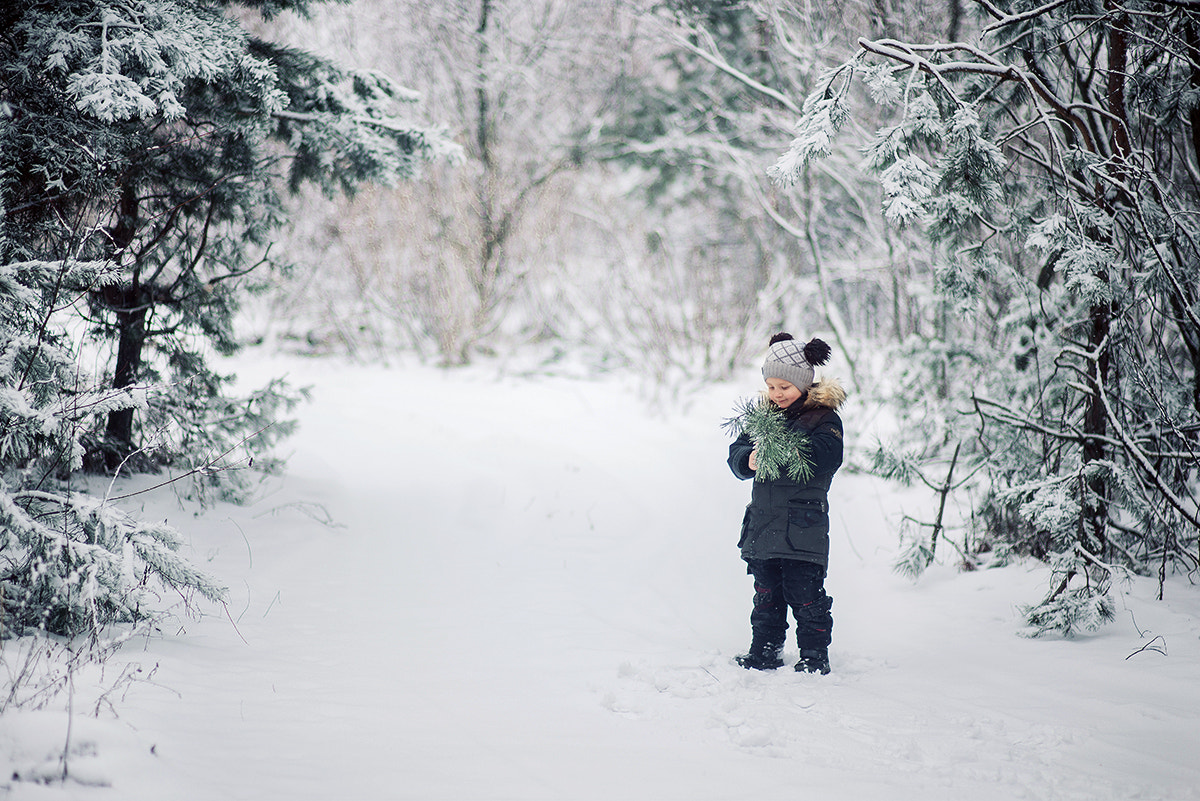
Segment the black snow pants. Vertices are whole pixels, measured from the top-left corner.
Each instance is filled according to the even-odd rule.
[[[800,649],[826,651],[831,643],[832,619],[831,610],[833,599],[825,593],[824,582],[826,571],[822,565],[799,560],[774,558],[765,560],[752,560],[748,562],[748,572],[753,575],[755,590],[753,611],[750,618],[754,645],[783,646],[786,640],[789,607],[796,621],[797,642]]]

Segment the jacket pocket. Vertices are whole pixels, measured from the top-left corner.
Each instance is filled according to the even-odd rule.
[[[751,510],[747,505],[743,518],[738,543],[738,547],[741,548],[747,540],[750,526]]]
[[[829,517],[823,502],[815,501],[796,502],[788,508],[787,540],[791,548],[798,551],[822,551],[828,548]]]
[[[828,515],[824,503],[819,500],[804,500],[802,501],[793,501],[788,508],[788,515],[789,525],[804,528],[809,528],[828,525]]]

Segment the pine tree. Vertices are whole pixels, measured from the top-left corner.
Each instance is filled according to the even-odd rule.
[[[301,396],[278,381],[241,399],[227,391],[232,379],[211,369],[208,355],[237,349],[233,323],[241,296],[270,274],[270,235],[282,224],[281,193],[311,181],[329,192],[349,191],[364,181],[395,181],[411,175],[425,160],[455,150],[440,135],[407,123],[399,115],[416,97],[379,74],[342,71],[330,62],[249,37],[223,0],[12,0],[0,10],[0,594],[4,636],[30,628],[70,635],[156,615],[156,587],[219,601],[224,590],[180,557],[181,537],[164,523],[138,521],[104,498],[90,494],[85,468],[120,472],[169,466],[173,476],[187,475],[197,491],[236,499],[246,490],[244,466],[290,429],[277,417]],[[253,0],[242,4],[269,15],[288,9],[305,13],[309,0]]]
[[[259,434],[265,420],[253,414],[232,417],[226,379],[210,370],[208,352],[227,354],[238,348],[232,325],[241,296],[270,278],[270,235],[282,224],[280,191],[313,181],[329,192],[351,190],[364,181],[390,182],[410,176],[424,160],[452,149],[439,135],[410,124],[399,115],[416,97],[377,73],[344,71],[324,60],[249,37],[221,0],[139,0],[117,3],[100,0],[17,0],[0,19],[3,67],[0,73],[0,196],[1,260],[98,260],[118,265],[117,279],[92,288],[73,310],[110,355],[112,388],[162,383],[144,415],[129,408],[112,410],[87,440],[88,463],[110,470],[160,464],[192,465],[197,430],[221,431],[218,449]],[[274,384],[258,396],[258,410],[285,408],[295,397]],[[304,13],[311,4],[305,0],[265,0],[251,4],[267,15],[289,8]]]
[[[813,469],[811,441],[807,435],[789,427],[782,409],[763,397],[742,400],[734,416],[725,421],[724,428],[735,437],[745,434],[755,445],[757,467],[755,473],[755,480],[773,480],[785,475],[793,481],[805,481],[812,477]]]
[[[936,249],[939,286],[991,339],[961,383],[969,388],[955,412],[970,411],[978,421],[979,454],[989,468],[990,492],[981,512],[991,544],[1047,559],[1057,565],[1054,586],[1028,613],[1034,629],[1069,632],[1104,621],[1111,578],[1122,567],[1164,578],[1171,569],[1194,570],[1200,562],[1194,469],[1200,454],[1200,264],[1196,167],[1200,144],[1194,93],[1200,69],[1200,18],[1187,6],[1134,3],[1032,5],[986,1],[974,23],[980,44],[862,40],[860,54],[817,84],[806,103],[796,138],[772,171],[778,182],[794,182],[852,115],[850,81],[861,76],[875,99],[893,110],[893,122],[878,130],[867,155],[885,193],[884,213],[893,223],[921,226]]]

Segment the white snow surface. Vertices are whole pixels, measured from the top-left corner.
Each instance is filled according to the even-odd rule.
[[[1158,602],[1156,581],[1139,578],[1117,589],[1118,620],[1096,634],[1069,639],[1020,637],[1020,605],[1036,600],[1050,584],[1046,567],[1031,561],[999,569],[960,572],[952,548],[916,583],[892,573],[900,515],[930,516],[934,498],[846,470],[833,481],[830,592],[836,600],[829,676],[743,671],[730,660],[747,645],[751,584],[734,544],[750,486],[730,475],[721,423],[738,397],[757,390],[753,380],[670,394],[651,404],[631,380],[505,376],[493,366],[447,371],[417,366],[382,368],[259,355],[234,363],[250,387],[278,374],[313,387],[314,401],[297,412],[303,427],[286,445],[290,467],[253,505],[197,511],[166,492],[144,499],[144,516],[167,519],[188,537],[190,557],[230,587],[230,603],[128,643],[104,672],[77,676],[67,781],[37,782],[61,769],[68,717],[63,696],[40,711],[10,711],[0,718],[0,787],[10,799],[205,801],[236,799],[818,799],[825,801],[1200,799],[1200,591],[1184,577],[1171,578]],[[92,717],[95,697],[125,661],[139,664],[145,675]],[[853,433],[858,411],[852,397],[843,417]]]

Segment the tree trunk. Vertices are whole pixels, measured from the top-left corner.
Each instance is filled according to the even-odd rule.
[[[1189,21],[1184,27],[1184,34],[1191,65],[1190,82],[1193,89],[1200,90],[1200,35],[1197,24]],[[1191,131],[1192,157],[1200,167],[1200,107],[1193,106],[1188,113]]]
[[[1189,323],[1188,308],[1195,305],[1196,292],[1178,280],[1179,291],[1169,292],[1169,301],[1179,323],[1177,328],[1181,345],[1192,367],[1191,400],[1193,408],[1200,414],[1200,328]]]
[[[137,380],[140,369],[145,339],[147,307],[139,302],[136,292],[121,292],[118,299],[120,306],[115,309],[118,332],[118,348],[113,380],[113,389],[120,389],[133,385]],[[119,459],[133,450],[133,409],[123,409],[110,412],[105,432],[112,442],[118,446],[123,453],[110,454],[109,460]],[[109,463],[109,467],[114,469],[116,465]]]
[[[1090,320],[1089,344],[1097,356],[1094,370],[1099,380],[1089,377],[1088,385],[1090,392],[1087,403],[1084,421],[1083,461],[1085,468],[1089,464],[1106,458],[1104,439],[1107,434],[1107,418],[1102,394],[1107,388],[1111,362],[1108,338],[1111,326],[1112,308],[1108,303],[1091,307]],[[1103,478],[1092,478],[1087,480],[1087,487],[1094,497],[1083,499],[1082,508],[1086,521],[1083,546],[1090,552],[1099,555],[1103,554],[1107,541],[1108,496],[1107,483]]]
[[[139,375],[146,333],[146,319],[149,306],[144,302],[137,272],[134,268],[128,285],[108,288],[104,291],[105,303],[114,311],[118,345],[112,385],[116,390],[135,384]],[[106,428],[106,434],[111,447],[105,453],[106,467],[114,471],[129,453],[133,451],[133,409],[121,409],[109,413]],[[128,250],[133,241],[138,224],[138,198],[134,186],[124,186],[119,203],[119,218],[112,231],[114,259],[128,258]]]
[[[958,41],[962,15],[962,5],[961,0],[948,0],[949,7],[948,14],[947,41],[952,43]]]
[[[1126,112],[1124,87],[1127,79],[1128,41],[1128,16],[1123,12],[1117,12],[1108,30],[1108,68],[1106,84],[1106,102],[1111,124],[1110,146],[1114,157],[1113,171],[1118,179],[1127,179],[1129,172],[1127,162],[1131,153],[1130,135]],[[1107,5],[1110,13],[1116,11],[1111,0]]]
[[[1106,459],[1107,416],[1103,395],[1109,388],[1111,355],[1109,338],[1114,311],[1114,303],[1092,305],[1089,314],[1090,327],[1088,340],[1091,352],[1095,354],[1094,372],[1089,370],[1089,393],[1084,420],[1083,462],[1086,471],[1088,464]],[[1111,169],[1120,182],[1128,177],[1127,160],[1131,151],[1125,105],[1125,85],[1128,54],[1128,17],[1115,8],[1111,0],[1106,7],[1115,15],[1108,29],[1106,98],[1111,128],[1109,144],[1113,154]],[[1084,517],[1082,545],[1093,554],[1103,555],[1107,547],[1108,498],[1107,483],[1103,478],[1093,477],[1085,481],[1089,496],[1082,499],[1081,507]],[[1110,277],[1103,272],[1097,276],[1107,281]],[[1135,202],[1134,198],[1126,198],[1126,202]]]
[[[1200,330],[1191,330],[1185,323],[1181,325],[1182,337],[1193,365],[1192,403],[1195,409],[1200,413]],[[1185,40],[1190,58],[1190,84],[1194,90],[1200,90],[1200,26],[1190,20],[1184,27]],[[1200,107],[1194,107],[1188,112],[1189,117],[1192,151],[1192,158],[1200,166]],[[1172,293],[1172,303],[1180,320],[1187,321],[1182,307],[1196,296],[1192,291],[1192,298],[1179,297],[1179,293]]]
[[[460,363],[465,364],[470,360],[470,352],[474,344],[482,335],[492,314],[500,271],[499,258],[504,234],[500,220],[501,214],[497,209],[496,172],[493,149],[494,145],[493,112],[489,88],[490,51],[489,34],[492,6],[492,0],[481,0],[476,35],[476,144],[482,170],[478,190],[481,238],[477,269],[473,281],[478,305],[467,336],[457,357]]]

